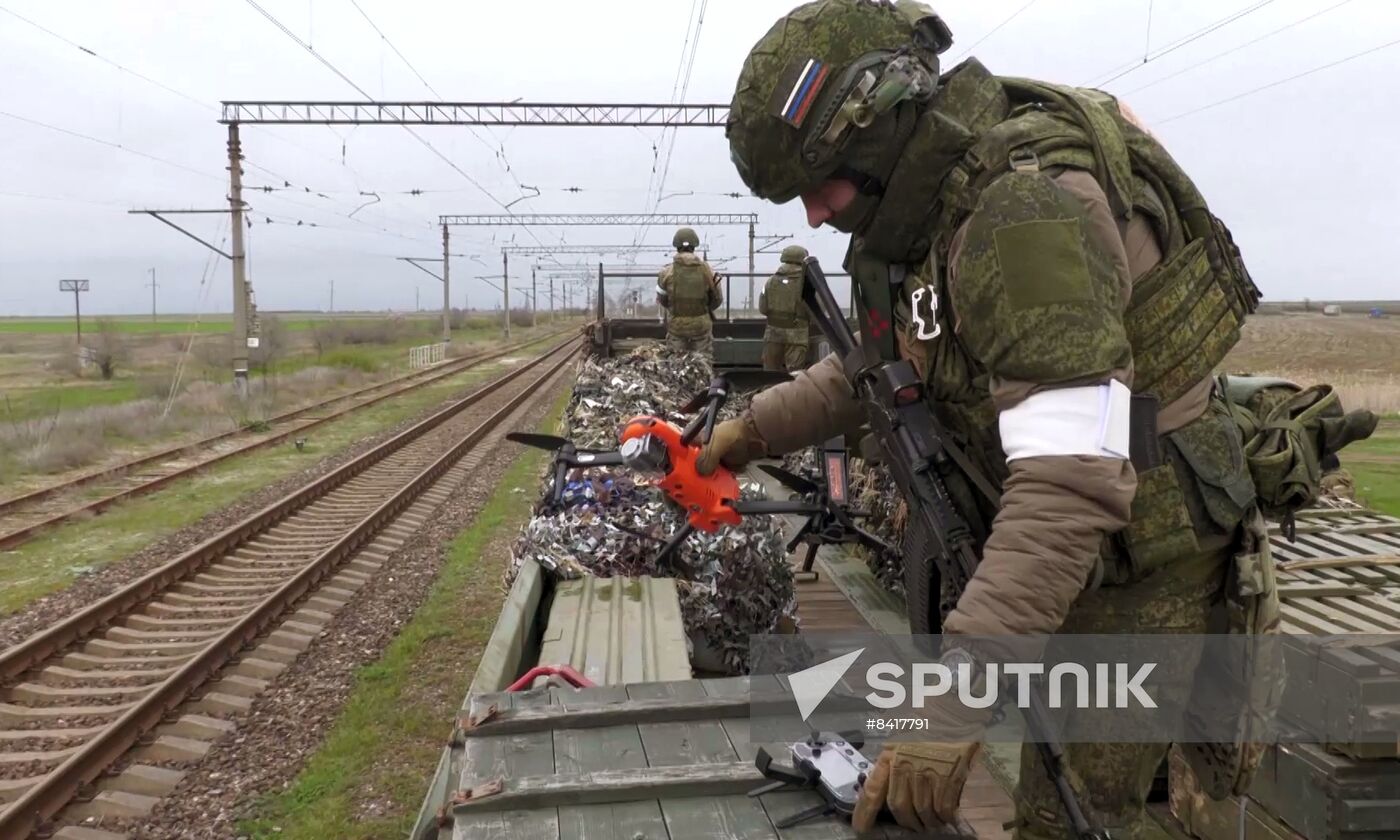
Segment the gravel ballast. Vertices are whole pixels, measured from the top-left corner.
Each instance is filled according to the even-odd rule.
[[[373,581],[341,608],[309,649],[256,698],[249,713],[238,721],[238,729],[221,739],[145,820],[122,826],[134,838],[235,838],[237,822],[259,795],[286,787],[335,721],[354,686],[356,668],[375,661],[431,591],[449,542],[473,520],[492,496],[503,473],[520,451],[511,445],[490,446],[480,468],[459,485],[449,501],[438,508],[417,534],[388,560]],[[568,378],[558,378],[510,426],[535,429]],[[424,767],[425,779],[433,768]]]

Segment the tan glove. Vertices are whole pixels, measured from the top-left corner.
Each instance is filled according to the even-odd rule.
[[[888,745],[884,748],[862,789],[852,817],[852,827],[859,833],[873,829],[882,808],[887,808],[901,827],[921,833],[933,832],[955,820],[964,787],[980,748],[980,743],[911,742]]]
[[[753,459],[767,454],[767,446],[758,433],[750,414],[746,412],[741,417],[723,421],[716,425],[709,442],[704,448],[696,463],[697,469],[701,475],[711,475],[719,464],[735,470],[740,469]]]

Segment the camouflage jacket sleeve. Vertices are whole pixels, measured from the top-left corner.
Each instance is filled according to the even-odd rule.
[[[668,264],[658,272],[657,279],[657,300],[664,307],[669,308],[669,297],[671,285],[671,268]]]
[[[723,292],[718,282],[719,279],[708,263],[704,263],[704,269],[709,291],[707,301],[709,308],[712,310],[716,309],[723,304]]]
[[[836,435],[854,432],[865,420],[864,411],[851,389],[836,355],[831,354],[806,370],[796,373],[793,380],[768,388],[754,397],[748,415],[771,454],[780,455],[822,442]]]
[[[1068,428],[1059,439],[1090,435],[1107,416],[1066,419],[1041,407],[1107,393],[1126,395],[1126,389],[1094,388],[1115,381],[1131,386],[1132,355],[1122,319],[1131,285],[1123,242],[1103,194],[1088,175],[1072,171],[1055,178],[1039,172],[1011,172],[985,188],[976,211],[955,236],[949,262],[948,293],[959,339],[988,372],[1009,461],[1001,506],[984,549],[982,562],[945,626],[945,632],[984,635],[1050,633],[1059,628],[1093,568],[1105,534],[1125,528],[1137,480],[1125,452],[1110,456],[1106,450],[1078,451],[1052,443],[1019,451],[1008,439],[1008,412],[1023,407],[1016,420],[1038,429],[1062,420]],[[1125,411],[1120,418],[1124,442],[1127,430]]]

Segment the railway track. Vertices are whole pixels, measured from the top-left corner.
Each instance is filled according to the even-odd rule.
[[[496,378],[388,440],[112,594],[0,654],[0,838],[23,838],[63,812],[62,822],[98,817],[106,821],[145,814],[183,775],[170,764],[199,758],[279,671],[285,669],[400,545],[410,539],[457,484],[468,478],[508,430],[504,422],[550,392],[549,385],[574,356],[573,341],[565,341],[517,369]],[[60,838],[99,836],[70,826],[53,835]],[[132,753],[118,774],[112,768]]]
[[[447,362],[439,366],[386,381],[276,415],[265,421],[271,431],[255,432],[242,428],[154,452],[108,467],[89,472],[63,482],[0,501],[0,550],[12,548],[31,540],[44,531],[77,517],[97,514],[118,502],[151,492],[229,458],[282,441],[388,399],[437,382],[563,334],[555,333],[499,349]]]

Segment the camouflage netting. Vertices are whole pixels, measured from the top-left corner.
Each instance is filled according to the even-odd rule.
[[[897,549],[901,543],[907,509],[886,469],[854,457],[849,460],[848,475],[851,505],[855,509],[870,512],[870,517],[861,520],[863,527]],[[904,595],[903,564],[898,552],[875,551],[862,545],[852,545],[848,549],[865,561],[869,569],[886,589],[900,596]],[[784,467],[790,471],[814,480],[819,479],[816,449],[808,448],[784,457]]]
[[[670,352],[661,343],[647,343],[625,355],[609,359],[589,356],[583,364],[564,418],[566,434],[581,449],[609,450],[617,447],[620,427],[633,417],[646,414],[658,415],[682,424],[685,418],[675,412],[694,396],[708,387],[713,371],[709,356],[696,352]]]
[[[525,525],[513,548],[508,585],[525,559],[533,560],[562,580],[588,575],[676,577],[695,668],[729,674],[746,673],[749,665],[748,639],[751,634],[771,633],[793,620],[796,596],[779,520],[771,517],[748,517],[740,527],[692,535],[664,568],[654,558],[668,536],[684,522],[683,513],[643,476],[622,469],[594,468],[571,473],[564,493],[564,510],[538,513]],[[693,353],[668,355],[660,345],[648,345],[614,360],[586,360],[565,416],[565,435],[582,448],[615,449],[620,425],[638,414],[656,414],[684,422],[674,411],[709,384],[712,369],[708,357]],[[763,490],[756,483],[743,481],[743,498],[763,498]]]

